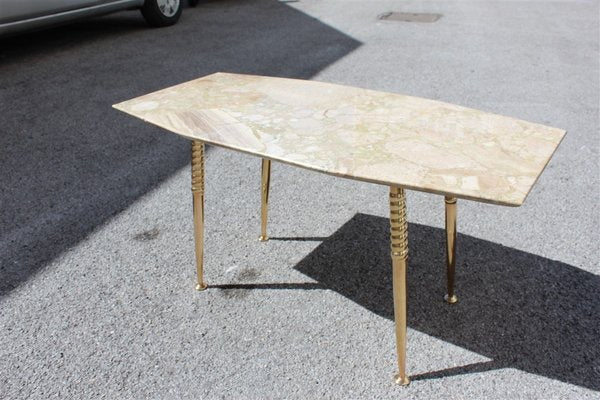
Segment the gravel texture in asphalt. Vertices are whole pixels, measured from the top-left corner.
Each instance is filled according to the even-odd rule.
[[[165,29],[148,29],[138,12],[124,12],[60,28],[0,40],[0,398],[153,399],[192,398],[260,399],[264,398],[435,399],[598,399],[600,390],[599,141],[599,7],[597,1],[302,1],[296,2],[222,0],[185,9],[179,24]],[[190,143],[110,108],[113,103],[217,71],[248,73],[321,80],[436,99],[563,128],[569,132],[523,207],[513,209],[459,200],[457,288],[458,305],[444,304],[444,267],[443,197],[411,192],[407,195],[410,229],[408,368],[414,382],[406,389],[394,385],[395,348],[389,251],[387,187],[340,179],[275,163],[271,183],[269,242],[260,243],[260,159],[209,146],[206,158],[206,277],[211,289],[196,293],[189,166]],[[377,16],[390,11],[442,14],[439,20],[429,23],[378,20]]]

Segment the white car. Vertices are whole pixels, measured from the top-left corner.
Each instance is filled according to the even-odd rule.
[[[57,25],[71,21],[127,9],[139,9],[150,26],[167,26],[176,23],[182,13],[182,2],[178,0],[0,0],[0,36]]]

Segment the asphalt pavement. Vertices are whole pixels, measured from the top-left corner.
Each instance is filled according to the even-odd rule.
[[[600,224],[599,89],[599,6],[597,1],[246,1],[222,0],[185,9],[179,24],[165,29],[149,29],[137,11],[123,12],[63,27],[0,40],[0,399],[289,399],[596,399],[600,397]],[[457,305],[444,304],[444,267],[443,197],[409,191],[408,206],[410,253],[409,277],[408,368],[414,382],[406,389],[394,385],[395,359],[386,187],[336,178],[275,163],[272,172],[268,243],[260,243],[260,159],[209,146],[206,158],[206,291],[196,293],[189,166],[190,142],[111,109],[111,104],[217,71],[258,74],[318,80],[432,98],[566,129],[568,134],[522,207],[512,208],[458,201]],[[384,21],[377,16],[392,11],[442,14],[432,23]]]

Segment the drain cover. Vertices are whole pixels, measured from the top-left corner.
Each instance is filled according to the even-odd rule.
[[[380,14],[377,18],[380,20],[410,22],[430,23],[435,22],[441,18],[443,14],[427,13],[417,13],[395,12],[385,12],[387,13]]]

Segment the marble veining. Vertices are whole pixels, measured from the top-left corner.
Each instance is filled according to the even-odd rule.
[[[115,108],[185,137],[338,176],[509,206],[521,205],[565,134],[563,130],[433,100],[320,82],[224,73],[217,73],[117,104]]]

